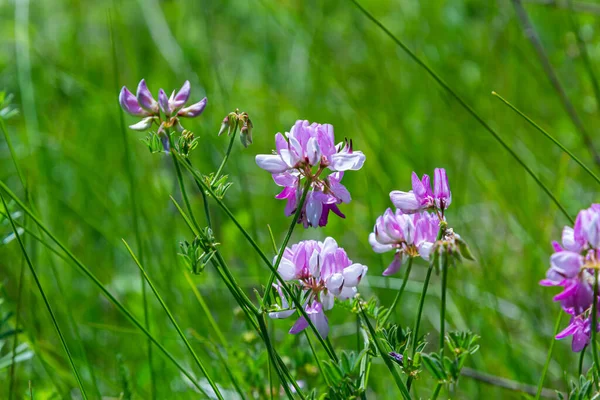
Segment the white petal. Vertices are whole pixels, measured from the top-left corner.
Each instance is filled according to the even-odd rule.
[[[342,273],[344,278],[344,286],[352,287],[357,286],[367,270],[367,267],[361,264],[355,263],[345,268]]]
[[[416,197],[412,192],[392,191],[390,194],[390,198],[393,204],[399,209],[406,213],[413,213],[419,211],[421,207]]]
[[[364,163],[366,158],[364,154],[360,151],[356,151],[352,153],[339,153],[335,154],[330,157],[330,169],[335,171],[358,170],[362,167]]]
[[[283,258],[280,263],[277,270],[278,272],[285,281],[288,281],[294,279],[296,274],[296,269],[295,265],[291,261],[284,258]]]
[[[341,291],[344,284],[344,276],[340,273],[334,273],[327,279],[326,284],[327,289],[334,295],[339,295]]]
[[[288,165],[283,161],[279,155],[256,155],[256,162],[259,167],[268,171],[272,173],[282,173],[288,169]]]

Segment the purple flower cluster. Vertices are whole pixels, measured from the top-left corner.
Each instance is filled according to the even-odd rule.
[[[562,292],[555,296],[554,300],[560,302],[564,311],[571,315],[571,320],[569,326],[557,335],[557,339],[573,336],[572,347],[573,351],[579,352],[590,342],[592,319],[591,311],[593,302],[594,269],[600,268],[600,204],[593,204],[590,208],[580,211],[576,219],[574,227],[564,227],[562,234],[562,244],[552,242],[555,252],[550,258],[550,266],[545,279],[539,283],[543,286],[559,286],[563,288]]]
[[[184,107],[189,100],[191,87],[189,81],[185,81],[181,88],[178,92],[173,91],[169,98],[161,87],[158,93],[158,101],[155,100],[147,86],[146,82],[143,78],[138,85],[136,95],[132,94],[124,85],[119,95],[119,102],[123,110],[131,115],[144,118],[137,123],[130,126],[132,130],[144,131],[150,129],[155,122],[159,127],[157,133],[162,136],[162,140],[165,151],[169,151],[169,139],[164,133],[164,129],[174,128],[181,133],[184,129],[180,122],[180,118],[194,118],[201,115],[207,103],[207,97],[194,104]]]
[[[362,152],[353,150],[352,141],[346,140],[336,145],[334,137],[333,126],[329,124],[310,123],[305,120],[298,120],[290,130],[284,134],[277,133],[275,137],[276,154],[256,155],[256,162],[259,167],[271,173],[276,184],[284,188],[275,198],[288,200],[284,212],[288,217],[295,213],[303,193],[303,188],[306,181],[310,181],[310,189],[306,197],[298,222],[307,227],[326,226],[330,211],[343,218],[345,217],[337,206],[341,203],[348,203],[351,199],[350,192],[340,183],[346,170],[359,170],[364,164],[365,156]],[[326,170],[332,171],[331,175],[323,176]]]
[[[327,337],[329,330],[328,320],[324,312],[334,307],[334,297],[344,301],[354,296],[357,291],[356,287],[369,268],[361,264],[354,263],[348,257],[344,249],[339,247],[336,241],[329,237],[322,242],[311,240],[302,241],[285,249],[278,271],[284,281],[296,283],[301,289],[304,309],[322,337]],[[280,285],[274,285],[281,298],[281,305],[277,305],[277,310],[268,314],[272,318],[286,318],[293,314],[295,310],[283,294]],[[289,331],[293,334],[297,334],[309,326],[306,320],[302,315]]]
[[[424,175],[421,180],[416,173],[412,173],[412,184],[413,190],[408,192],[394,191],[390,192],[390,199],[397,208],[395,212],[388,208],[383,215],[378,217],[373,231],[369,236],[369,242],[375,252],[380,253],[395,251],[394,260],[382,274],[386,276],[396,273],[401,267],[405,260],[411,257],[421,257],[428,260],[436,241],[440,223],[444,218],[444,212],[451,202],[451,194],[445,169],[437,168],[434,175],[434,188],[432,192],[429,175]]]

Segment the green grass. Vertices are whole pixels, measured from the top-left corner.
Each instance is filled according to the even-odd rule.
[[[390,206],[388,191],[409,188],[411,171],[432,174],[434,166],[447,168],[454,199],[447,216],[450,224],[469,242],[478,261],[449,270],[446,331],[468,328],[481,335],[481,350],[468,361],[467,367],[536,387],[542,373],[558,309],[552,301],[554,290],[537,285],[547,268],[551,244],[568,220],[530,176],[461,105],[349,1],[292,1],[266,0],[97,2],[47,0],[46,2],[0,2],[0,88],[14,94],[20,115],[7,121],[7,128],[32,200],[42,222],[143,325],[142,279],[121,239],[134,244],[135,254],[143,254],[143,268],[211,377],[227,393],[235,392],[232,375],[244,393],[252,392],[251,382],[269,382],[265,345],[237,311],[237,303],[211,266],[191,278],[198,292],[190,288],[178,250],[180,241],[194,239],[169,196],[183,204],[172,161],[166,156],[151,154],[139,140],[145,135],[127,130],[127,147],[123,144],[115,83],[133,88],[144,77],[153,92],[192,81],[192,99],[209,98],[204,114],[186,124],[201,140],[190,160],[203,174],[218,170],[229,139],[216,136],[224,116],[237,108],[249,113],[254,125],[254,144],[245,150],[237,140],[224,171],[234,183],[224,202],[271,260],[274,254],[267,224],[271,227],[276,243],[282,243],[290,224],[269,174],[256,167],[253,156],[272,150],[274,133],[287,131],[297,118],[334,124],[337,140],[349,137],[368,156],[364,168],[343,178],[354,199],[342,209],[347,219],[332,217],[326,229],[295,229],[289,242],[333,236],[347,250],[351,259],[369,266],[368,278],[360,285],[364,297],[376,296],[389,307],[401,285],[403,273],[388,279],[380,276],[393,255],[375,255],[366,241],[377,216]],[[599,171],[524,36],[510,2],[467,1],[364,0],[359,2],[446,82],[516,153],[572,216],[598,198],[598,182],[509,107],[490,94],[496,91],[561,143],[598,176]],[[119,354],[128,372],[134,398],[149,398],[153,390],[145,335],[105,298],[93,282],[28,235],[27,249],[89,397],[96,395],[84,350],[102,395],[117,397],[123,389]],[[569,10],[523,3],[570,98],[592,139],[598,137],[599,109],[588,67],[595,73],[600,57],[597,15],[573,14],[587,48],[589,66],[572,31]],[[23,342],[35,338],[36,357],[15,365],[15,398],[28,397],[30,380],[36,397],[67,396],[78,385],[36,286],[24,285],[20,313]],[[271,273],[230,219],[211,201],[212,226],[234,278],[255,303]],[[310,388],[324,386],[305,335],[287,335],[292,319],[271,321],[269,334],[279,355],[289,360],[289,370]],[[195,370],[194,358],[174,330],[160,303],[148,294],[149,331],[187,371]],[[152,360],[157,398],[199,398],[179,370],[154,347]],[[0,248],[0,280],[5,288],[4,309],[16,311],[22,252],[16,240]],[[567,341],[556,342],[544,386],[565,391],[567,377],[576,375],[578,360]],[[416,259],[405,292],[390,320],[411,327],[428,266]],[[356,349],[356,316],[336,307],[330,315],[331,341],[336,351]],[[438,342],[441,276],[432,275],[419,332],[429,332],[432,346]],[[383,361],[371,366],[368,398],[398,398],[398,390]],[[463,377],[457,398],[521,398],[519,394]],[[25,202],[27,198],[5,141],[0,139],[0,179]],[[192,209],[202,227],[205,222],[202,197],[189,174],[182,168]],[[0,370],[0,398],[8,397],[9,368]],[[117,69],[113,67],[108,11],[112,17]],[[419,394],[426,399],[435,387],[418,381]],[[329,357],[313,336],[311,341],[323,362]],[[225,352],[214,351],[224,341],[230,344]],[[219,329],[206,317],[203,301]],[[12,349],[12,341],[0,351],[0,357]],[[52,262],[56,268],[61,290],[51,271]],[[12,231],[5,219],[0,234]],[[40,236],[30,219],[27,229]],[[80,332],[72,331],[71,314]],[[56,249],[46,234],[40,238]],[[584,369],[592,364],[589,356],[584,359]],[[132,210],[132,187],[137,205]],[[136,120],[125,115],[126,125]],[[132,222],[137,209],[139,224]]]

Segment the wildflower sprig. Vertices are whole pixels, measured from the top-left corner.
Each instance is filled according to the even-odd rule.
[[[194,238],[191,244],[187,241],[180,242],[180,253],[178,253],[184,260],[191,273],[200,274],[216,254],[217,248],[220,244],[215,239],[211,229],[206,227],[200,234]]]

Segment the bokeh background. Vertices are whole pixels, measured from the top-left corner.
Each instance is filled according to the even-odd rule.
[[[272,256],[268,224],[280,242],[291,220],[283,216],[284,203],[273,198],[278,191],[269,174],[256,167],[253,156],[272,150],[274,134],[288,130],[297,118],[334,124],[337,140],[349,137],[368,158],[363,169],[344,178],[354,200],[343,208],[347,219],[332,218],[325,229],[296,230],[291,242],[334,236],[354,261],[369,265],[369,275],[360,288],[365,297],[377,296],[383,304],[390,304],[401,281],[400,276],[384,278],[380,274],[391,260],[391,254],[375,255],[366,240],[377,216],[390,206],[389,190],[409,188],[411,171],[432,174],[435,167],[447,168],[453,195],[448,221],[472,247],[479,262],[461,264],[449,273],[449,329],[469,329],[481,335],[481,349],[469,362],[470,369],[535,386],[542,370],[559,307],[552,300],[555,290],[538,286],[548,266],[551,244],[568,221],[530,177],[482,127],[348,0],[98,1],[64,0],[0,1],[0,88],[15,95],[13,102],[21,113],[7,123],[31,196],[43,220],[128,308],[142,319],[141,284],[138,271],[120,240],[124,238],[143,254],[148,273],[220,384],[229,387],[226,367],[208,343],[216,339],[185,276],[178,250],[179,241],[193,239],[168,197],[179,195],[169,158],[149,153],[138,132],[122,133],[117,98],[121,85],[133,89],[145,77],[152,91],[177,89],[188,78],[192,84],[192,99],[209,98],[204,115],[186,124],[201,140],[191,159],[204,174],[217,169],[229,139],[217,135],[222,118],[236,108],[249,113],[254,124],[254,144],[245,150],[238,142],[226,170],[234,184],[226,198],[227,205]],[[599,170],[549,82],[509,0],[471,1],[362,0],[362,4],[422,58],[482,116],[550,188],[572,216],[598,198],[598,185],[561,151],[490,94],[496,90],[548,130],[594,170]],[[84,366],[87,357],[103,395],[117,398],[127,385],[135,398],[150,398],[151,387],[146,341],[83,275],[33,241],[28,242],[35,266],[89,389],[93,378]],[[599,9],[595,5],[571,13],[561,2],[524,2],[554,68],[593,141],[598,137],[598,104],[575,34],[585,41],[594,73],[600,60]],[[26,397],[30,380],[37,398],[78,397],[75,383],[57,337],[28,270],[23,288],[20,341],[32,351],[16,366],[16,398]],[[236,304],[210,267],[192,279],[230,343],[227,361],[245,385],[263,375],[266,356],[261,345],[236,313]],[[268,273],[233,224],[212,204],[216,234],[235,275],[250,295],[266,283]],[[273,323],[278,348],[307,387],[322,385],[304,338],[287,335],[292,319]],[[22,257],[16,241],[9,239],[0,248],[1,313],[15,311]],[[176,369],[155,351],[153,360],[158,398],[198,398]],[[557,343],[545,387],[565,390],[579,360],[566,339]],[[181,360],[193,370],[193,362],[157,302],[149,297],[151,331]],[[338,308],[330,313],[333,343],[339,350],[356,348],[356,320],[350,313]],[[418,261],[395,319],[401,325],[412,324],[426,265]],[[521,394],[464,377],[457,398],[523,398]],[[124,140],[131,149],[135,189],[140,206],[143,248],[136,248]],[[434,344],[437,339],[440,277],[434,276],[425,307],[424,326]],[[373,366],[368,398],[397,398],[396,390],[383,364]],[[0,140],[0,179],[26,199],[4,140]],[[0,362],[0,398],[8,397],[9,366]],[[201,217],[202,201],[190,178],[193,206]],[[12,340],[0,341],[0,359],[12,349]],[[11,231],[5,219],[0,232],[4,239]],[[112,57],[110,20],[117,54]],[[428,397],[427,385],[422,385],[420,396]]]

